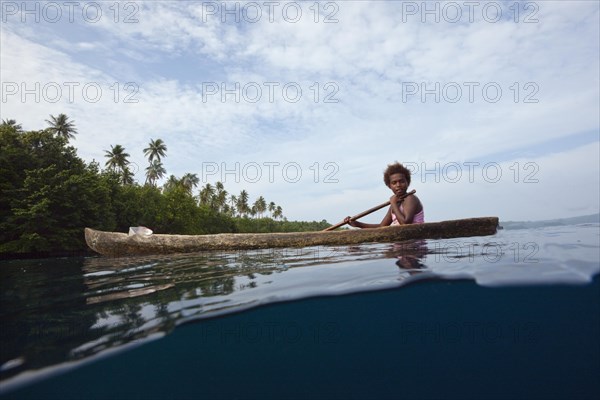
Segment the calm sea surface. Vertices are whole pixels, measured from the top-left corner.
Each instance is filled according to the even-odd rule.
[[[1,321],[0,396],[4,398],[141,398],[591,398],[600,397],[600,227],[597,216],[575,226],[562,223],[505,223],[495,236],[385,244],[201,253],[174,256],[123,258],[74,258],[2,261],[0,267],[0,315]]]

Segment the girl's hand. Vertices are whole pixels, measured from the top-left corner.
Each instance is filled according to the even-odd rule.
[[[405,198],[400,197],[395,194],[391,196],[389,202],[390,200],[390,204],[396,204],[401,203],[403,202]]]
[[[344,222],[348,224],[353,227],[358,227],[357,222],[353,220],[352,221],[350,216],[347,216],[344,220]]]

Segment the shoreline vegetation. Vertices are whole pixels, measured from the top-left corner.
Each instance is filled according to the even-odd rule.
[[[144,184],[137,183],[130,168],[129,155],[123,146],[116,144],[105,150],[106,163],[103,168],[96,160],[87,163],[77,156],[76,148],[68,143],[78,133],[74,123],[64,113],[46,120],[48,128],[24,132],[16,120],[3,120],[0,126],[0,258],[28,258],[83,255],[93,254],[87,247],[84,237],[84,227],[107,231],[127,232],[130,226],[147,226],[156,233],[169,234],[189,234],[295,232],[322,230],[330,225],[327,221],[289,221],[284,217],[282,207],[259,196],[251,205],[248,192],[244,189],[237,195],[228,193],[221,181],[198,188],[199,180],[196,174],[187,173],[180,178],[170,175],[161,186],[157,183],[167,175],[163,162],[168,146],[160,139],[152,140],[143,151],[149,162]]]

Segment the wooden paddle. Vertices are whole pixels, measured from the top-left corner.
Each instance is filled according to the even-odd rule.
[[[384,203],[365,211],[350,218],[350,221],[354,221],[380,209],[390,205],[390,200]],[[322,231],[330,231],[338,228],[348,223],[343,221],[339,223],[325,229]],[[411,191],[399,197],[399,200],[407,197],[416,193],[416,189]]]

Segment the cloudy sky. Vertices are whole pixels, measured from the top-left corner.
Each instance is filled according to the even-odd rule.
[[[142,150],[151,139],[163,138],[169,148],[164,163],[168,174],[196,173],[203,184],[222,181],[230,193],[248,190],[251,202],[259,195],[282,206],[287,219],[338,221],[388,200],[391,193],[381,178],[387,163],[403,162],[413,170],[412,186],[424,204],[427,221],[494,215],[504,220],[541,220],[597,213],[600,205],[599,128],[599,1],[471,2],[372,1],[244,2],[151,1],[143,2],[39,2],[1,1],[1,119],[16,119],[26,130],[43,128],[49,116],[64,113],[74,120],[79,132],[73,143],[82,159],[105,162],[104,151],[117,144],[124,146],[139,170],[136,177],[143,184],[146,164]],[[384,216],[383,211],[365,218],[364,222],[377,222]]]

